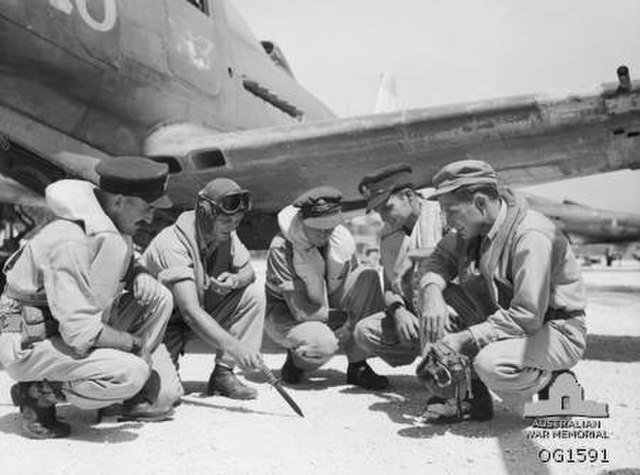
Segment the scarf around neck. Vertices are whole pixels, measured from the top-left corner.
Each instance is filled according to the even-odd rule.
[[[498,305],[498,292],[493,279],[499,264],[506,256],[509,251],[516,229],[520,224],[526,215],[528,208],[524,199],[519,196],[514,194],[511,190],[506,189],[501,191],[501,197],[505,202],[507,207],[505,220],[502,225],[498,230],[488,250],[482,257],[479,264],[481,274],[486,278],[491,295],[494,304]]]
[[[326,260],[317,247],[310,243],[308,238],[304,232],[302,217],[299,209],[293,206],[287,206],[278,215],[278,224],[283,237],[293,245],[293,264],[296,275],[304,282],[309,299],[319,305],[328,306],[328,295],[337,289],[333,287],[339,282],[335,274],[340,272],[342,268],[352,257],[355,252],[355,243],[349,231],[342,225],[336,226],[331,234],[327,245]]]

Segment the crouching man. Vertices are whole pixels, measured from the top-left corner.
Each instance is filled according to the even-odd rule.
[[[170,292],[149,275],[134,259],[131,238],[141,224],[152,220],[154,209],[172,206],[165,192],[168,175],[167,167],[140,157],[120,157],[99,162],[96,168],[100,183],[99,188],[86,181],[65,180],[54,183],[46,189],[47,203],[58,218],[43,229],[6,262],[7,283],[0,302],[0,364],[17,383],[11,390],[13,400],[20,408],[23,431],[28,437],[40,439],[64,437],[70,433],[70,426],[56,418],[56,403],[65,401],[82,409],[97,409],[125,401],[123,415],[133,418],[160,418],[172,411],[172,403],[182,394],[174,394],[163,407],[151,406],[158,398],[158,372],[151,372],[151,360],[163,360],[162,349],[171,372],[162,371],[169,385],[178,380],[166,352],[160,345],[173,306]]]
[[[436,174],[433,181],[436,191],[429,199],[437,199],[452,231],[443,238],[426,262],[424,274],[420,282],[423,300],[422,315],[426,337],[431,341],[439,339],[455,350],[471,357],[478,377],[472,384],[473,394],[465,403],[463,416],[485,421],[492,416],[492,400],[482,382],[497,394],[511,400],[524,400],[550,383],[552,372],[572,368],[582,356],[586,345],[585,307],[586,303],[585,288],[578,265],[568,241],[548,218],[527,208],[525,201],[506,191],[499,191],[495,172],[488,163],[474,160],[465,160],[448,164]],[[427,417],[435,420],[449,418],[456,410],[451,401],[432,401],[427,412]],[[446,303],[458,310],[456,318],[450,318]],[[458,278],[459,286],[451,283]]]
[[[342,345],[348,358],[347,383],[369,389],[381,389],[388,386],[387,378],[377,375],[366,362],[367,353],[357,346],[352,337],[353,326],[361,319],[381,310],[384,306],[378,275],[375,270],[357,267],[354,239],[342,223],[341,193],[333,187],[318,187],[304,193],[278,214],[279,233],[274,238],[268,251],[266,281],[267,308],[266,331],[272,339],[287,349],[287,358],[281,371],[282,379],[291,385],[301,382],[305,371],[315,370],[327,362]]]
[[[386,167],[364,177],[360,184],[359,189],[367,201],[367,212],[376,211],[385,224],[382,231],[381,250],[385,287],[384,297],[385,307],[383,311],[362,320],[356,326],[354,336],[360,347],[381,358],[392,366],[410,365],[421,353],[422,346],[418,311],[415,305],[416,300],[412,272],[411,254],[420,249],[432,250],[442,236],[442,223],[438,205],[427,200],[414,189],[410,166],[399,164]]]
[[[264,323],[264,294],[261,287],[255,283],[255,275],[248,251],[235,232],[251,203],[250,193],[231,179],[217,177],[197,194],[194,211],[182,213],[175,224],[165,229],[153,239],[144,254],[144,261],[149,270],[171,289],[175,299],[176,309],[167,329],[165,342],[177,367],[179,357],[189,340],[196,336],[216,352],[216,363],[211,374],[206,391],[208,395],[218,394],[235,399],[253,399],[257,397],[257,390],[241,382],[232,371],[236,363],[247,369],[258,369],[261,362],[260,350]]]

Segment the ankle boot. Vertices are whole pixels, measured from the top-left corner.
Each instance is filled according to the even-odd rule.
[[[477,421],[487,421],[492,419],[494,414],[492,397],[486,385],[478,377],[471,380],[472,397],[469,401],[471,405],[470,411],[470,419]]]
[[[280,372],[282,381],[288,384],[298,384],[302,381],[304,374],[304,370],[297,367],[294,362],[291,350],[287,350],[287,356],[285,362],[282,367]]]
[[[432,396],[427,402],[427,408],[423,415],[425,422],[436,424],[448,424],[457,423],[465,421],[473,421],[484,422],[492,419],[494,414],[492,397],[486,385],[478,378],[474,378],[471,382],[472,395],[459,402],[456,398],[446,399],[436,396]]]
[[[349,363],[347,371],[347,383],[361,387],[370,390],[381,390],[389,387],[389,380],[384,376],[379,375],[370,367],[366,361],[355,363]]]
[[[234,374],[231,368],[216,364],[208,382],[206,393],[209,396],[217,394],[234,399],[248,400],[257,398],[257,390],[242,383]]]
[[[20,407],[22,430],[27,437],[35,439],[66,438],[70,433],[70,425],[57,420],[55,404],[59,401],[64,401],[64,396],[60,389],[61,383],[49,383],[45,381],[19,382],[11,388],[11,396],[14,404]]]

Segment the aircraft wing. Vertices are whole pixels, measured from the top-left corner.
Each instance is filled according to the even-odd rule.
[[[169,164],[172,174],[168,187],[174,203],[182,207],[191,207],[197,190],[216,176],[225,176],[233,178],[253,192],[256,214],[272,215],[306,189],[323,184],[329,184],[341,190],[350,209],[364,206],[356,187],[363,175],[385,165],[406,161],[413,166],[415,184],[419,187],[429,186],[433,175],[447,162],[464,158],[482,159],[492,164],[506,183],[512,185],[527,185],[621,169],[640,167],[640,82],[636,82],[627,90],[621,91],[616,84],[607,85],[590,92],[565,96],[525,96],[444,107],[400,111],[352,118],[326,120],[281,127],[256,129],[231,133],[221,133],[193,124],[166,125],[155,129],[145,142],[144,154]],[[19,150],[20,162],[37,169],[39,186],[31,186],[29,180],[22,183],[41,192],[46,181],[72,175],[91,179],[96,158],[90,158],[85,150],[65,150],[49,145],[36,148],[47,153],[33,154],[11,142],[8,150]],[[107,160],[109,151],[95,149],[91,155]],[[0,166],[0,172],[19,181],[22,175],[7,173]],[[21,196],[19,192],[11,195],[18,203]],[[21,195],[27,200],[33,195],[25,192]],[[9,190],[2,182],[2,191]]]
[[[620,91],[614,83],[587,93],[557,97],[545,96],[526,96],[445,107],[411,110],[233,133],[221,134],[186,125],[166,126],[156,130],[146,142],[146,154],[169,163],[175,173],[170,181],[170,192],[177,205],[192,205],[194,192],[215,176],[230,176],[254,193],[257,211],[273,212],[292,200],[305,189],[322,184],[330,184],[342,190],[348,202],[354,206],[363,205],[356,186],[364,174],[383,166],[404,161],[412,166],[417,187],[429,186],[434,172],[450,161],[466,158],[486,160],[494,166],[503,180],[510,185],[527,185],[626,168],[638,168],[640,164],[640,82],[636,82],[628,91]]]
[[[0,203],[7,203],[20,205],[35,206],[41,207],[46,205],[43,197],[37,193],[11,178],[4,176],[0,174]]]

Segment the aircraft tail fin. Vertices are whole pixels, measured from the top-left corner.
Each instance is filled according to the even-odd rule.
[[[379,85],[374,108],[374,113],[380,113],[393,112],[398,110],[397,90],[395,76],[391,73],[385,72],[380,75]]]

